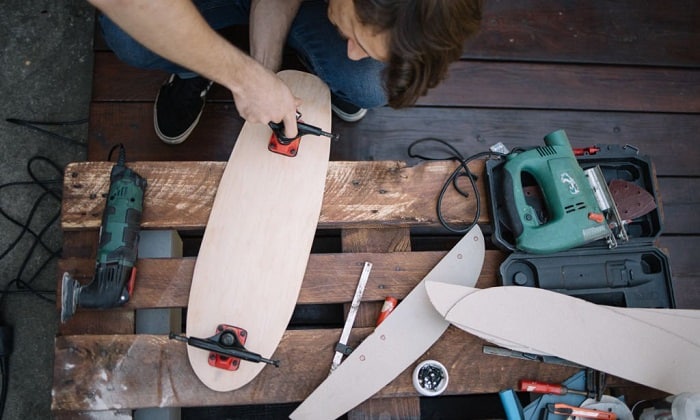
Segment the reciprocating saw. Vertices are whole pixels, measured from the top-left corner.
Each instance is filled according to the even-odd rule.
[[[101,309],[111,308],[123,305],[129,300],[133,292],[136,271],[135,267],[139,237],[144,193],[147,184],[146,180],[125,165],[125,154],[122,146],[117,164],[113,166],[110,176],[110,185],[100,231],[94,278],[88,285],[82,285],[68,273],[64,273],[62,280],[62,298],[61,321],[65,322],[72,317],[78,307]]]

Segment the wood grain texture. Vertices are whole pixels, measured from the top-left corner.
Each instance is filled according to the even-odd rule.
[[[670,3],[644,3],[632,0],[612,2],[588,2],[580,3],[533,0],[512,1],[508,0],[484,1],[482,25],[480,32],[466,43],[463,57],[502,60],[519,60],[534,61],[679,66],[696,67],[700,60],[700,50],[691,46],[700,44],[700,34],[697,30],[697,24],[700,20],[700,5],[693,0],[678,1]]]
[[[590,65],[510,62],[507,66],[503,63],[483,60],[461,60],[451,65],[448,79],[417,102],[423,106],[480,107],[558,109],[664,112],[700,112],[700,90],[697,72],[691,69],[674,68],[616,67],[597,65]],[[159,87],[168,76],[163,73],[133,69],[104,52],[96,55],[96,69],[93,101],[122,101],[153,102]],[[210,100],[232,102],[231,94],[220,88],[211,93]]]
[[[501,108],[559,109],[576,110],[700,113],[700,74],[694,70],[667,68],[651,68],[633,67],[611,68],[606,66],[532,63],[510,63],[506,64],[487,61],[460,61],[451,66],[448,80],[430,91],[418,104],[424,106],[435,106]]]
[[[56,344],[52,409],[59,411],[119,409],[164,406],[201,406],[275,403],[302,401],[328,373],[328,363],[317,363],[321,359],[330,361],[340,333],[340,329],[324,330],[292,330],[286,332],[274,356],[285,361],[278,369],[266,368],[248,385],[234,392],[222,393],[210,390],[197,379],[187,361],[185,345],[162,336],[142,335],[67,336],[57,337]],[[426,353],[424,357],[441,360],[449,369],[451,376],[463,378],[459,381],[450,381],[446,395],[494,391],[517,385],[503,371],[516,370],[523,375],[553,381],[561,381],[574,372],[571,368],[482,354],[482,341],[455,328],[449,328],[443,338]],[[410,367],[377,395],[382,398],[415,396]],[[356,345],[371,332],[371,328],[353,330],[349,344]]]
[[[297,302],[301,304],[342,303],[351,301],[356,287],[358,276],[364,261],[372,261],[373,267],[363,297],[363,302],[383,301],[388,294],[400,299],[406,296],[411,290],[447,252],[445,251],[418,252],[311,254]],[[126,310],[156,308],[186,307],[195,262],[195,258],[174,258],[172,259],[138,259],[137,267],[139,275],[133,297],[122,309]],[[479,287],[488,287],[497,285],[498,267],[505,258],[505,253],[498,251],[487,251],[484,266],[479,278]],[[94,259],[65,259],[59,261],[59,272],[68,270],[80,281],[89,281],[94,271]],[[109,312],[90,311],[91,316],[102,313],[119,312],[116,310]]]
[[[407,155],[407,148],[413,141],[426,137],[435,137],[448,141],[466,156],[485,151],[496,142],[502,142],[511,148],[518,146],[527,147],[541,145],[543,136],[552,131],[561,128],[565,129],[574,148],[596,144],[630,144],[653,158],[659,176],[700,176],[696,162],[700,161],[700,150],[693,146],[692,140],[700,130],[700,121],[695,114],[641,113],[555,110],[421,107],[399,110],[383,107],[369,111],[364,119],[356,123],[346,123],[334,117],[333,123],[334,131],[340,135],[340,140],[332,142],[331,159],[336,161],[359,160],[402,160],[412,165],[418,162]],[[156,137],[152,124],[152,103],[92,102],[90,115],[88,160],[95,161],[106,160],[111,147],[121,142],[125,144],[129,161],[226,161],[243,123],[229,104],[215,102],[207,104],[198,127],[186,142],[174,147],[164,144]]]
[[[665,4],[647,4],[632,0],[609,3],[573,3],[536,0],[496,0],[483,3],[482,29],[466,43],[463,58],[481,58],[497,60],[528,60],[555,62],[581,62],[615,64],[680,66],[695,67],[700,60],[700,51],[689,46],[700,44],[700,35],[697,30],[697,23],[700,18],[700,6],[694,0],[686,0]],[[247,26],[225,28],[222,34],[241,48],[246,48],[249,43]],[[110,51],[99,31],[95,31],[94,51]]]
[[[186,333],[189,337],[206,338],[214,335],[219,324],[233,325],[247,330],[245,348],[270,359],[291,318],[303,279],[321,208],[331,141],[324,137],[303,137],[294,158],[268,151],[271,131],[267,124],[246,124],[240,134],[218,185],[193,273],[188,302]],[[306,123],[331,131],[330,93],[327,86],[315,75],[293,71],[283,71],[278,74],[289,86],[295,96],[304,100],[299,109]],[[209,366],[209,351],[187,346],[189,360],[198,378],[209,388],[223,392],[238,389],[254,378],[266,366],[261,363],[241,362],[235,372]]]
[[[440,188],[457,164],[450,162],[432,162],[408,168],[403,162],[332,162],[329,166],[319,224],[323,228],[344,227],[374,227],[386,225],[402,226],[421,225],[437,225],[434,206]],[[225,164],[217,162],[133,162],[128,165],[150,181],[145,193],[142,227],[146,229],[171,228],[184,230],[201,228],[206,225]],[[109,174],[112,164],[108,162],[81,162],[68,165],[65,172],[62,210],[62,229],[67,230],[97,228],[100,223],[109,181]],[[455,192],[445,196],[446,219],[456,221],[472,217],[474,200],[464,199]],[[474,162],[473,170],[479,172],[484,163]],[[485,191],[482,178],[479,191]]]
[[[279,403],[303,400],[328,373],[328,364],[318,362],[319,358],[330,360],[340,333],[339,329],[293,330],[286,332],[274,356],[287,361],[279,369],[267,368],[251,383],[235,392],[222,393],[209,390],[197,380],[187,361],[185,345],[162,336],[140,335],[65,336],[56,338],[52,410],[58,411],[125,409],[164,406],[201,406]],[[439,360],[448,368],[451,376],[460,380],[451,380],[445,395],[494,392],[517,386],[517,379],[503,372],[518,372],[518,377],[535,377],[543,381],[560,382],[577,371],[573,368],[484,354],[481,349],[486,342],[451,326],[439,341],[425,353],[424,357]],[[377,397],[412,397],[417,395],[411,382],[412,365],[379,393]],[[371,332],[372,328],[354,329],[349,344],[355,346]],[[611,376],[608,382],[613,387],[632,386],[632,383]]]

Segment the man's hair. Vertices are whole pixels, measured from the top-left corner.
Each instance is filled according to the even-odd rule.
[[[458,59],[463,51],[465,41],[478,30],[481,22],[481,0],[353,0],[356,12],[361,23],[374,28],[379,32],[388,31],[389,39],[389,57],[383,76],[390,106],[396,108],[412,105],[431,88],[435,87],[446,77],[450,63]]]

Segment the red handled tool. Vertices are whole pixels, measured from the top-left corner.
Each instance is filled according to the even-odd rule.
[[[297,124],[298,135],[294,138],[287,138],[284,134],[284,126],[283,122],[277,123],[272,122],[268,123],[269,127],[273,130],[268,147],[270,151],[291,157],[297,156],[301,136],[308,134],[328,137],[334,140],[338,140],[340,135],[323,131],[321,128],[298,121]],[[301,117],[301,114],[297,113],[297,118]]]
[[[387,296],[383,305],[381,309],[380,313],[376,322],[376,326],[379,326],[389,315],[395,308],[398,304],[398,301],[395,297]]]
[[[564,395],[569,393],[587,396],[589,393],[585,391],[571,390],[563,385],[549,383],[530,380],[519,380],[518,385],[520,391],[547,394]]]
[[[615,413],[573,406],[561,403],[556,403],[552,404],[547,404],[548,413],[570,417],[590,418],[604,420],[616,420],[617,416]]]
[[[573,148],[574,156],[594,155],[601,150],[599,147],[595,146],[587,146],[589,147],[577,148]]]

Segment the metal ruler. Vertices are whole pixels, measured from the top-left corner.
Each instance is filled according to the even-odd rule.
[[[339,342],[336,346],[336,351],[332,363],[330,371],[332,373],[339,365],[343,357],[343,356],[351,354],[352,350],[347,344],[348,339],[353,325],[372,266],[371,262],[365,262],[355,294],[353,298],[349,312],[341,334]]]

